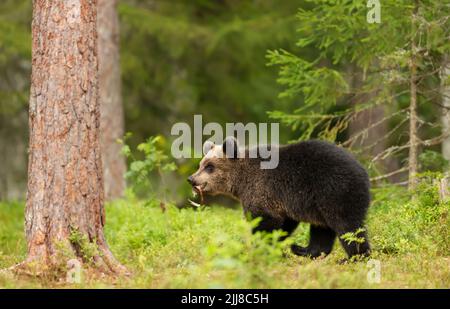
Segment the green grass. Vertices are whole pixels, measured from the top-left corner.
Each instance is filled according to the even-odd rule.
[[[287,247],[292,242],[306,245],[308,238],[308,226],[302,224],[291,238],[282,243],[276,241],[277,235],[251,235],[251,222],[246,221],[240,208],[230,209],[216,206],[200,209],[178,209],[170,205],[164,213],[156,202],[150,203],[129,199],[118,201],[107,205],[107,216],[106,233],[112,250],[118,259],[134,273],[130,278],[110,279],[85,279],[82,284],[73,285],[47,280],[16,278],[6,274],[0,274],[0,287],[73,287],[178,288],[450,288],[450,275],[449,204],[439,203],[433,186],[421,190],[420,198],[411,203],[406,195],[398,193],[398,189],[390,189],[374,192],[375,200],[370,210],[367,224],[373,249],[372,258],[381,262],[381,283],[371,283],[367,281],[368,268],[367,261],[344,264],[338,262],[346,256],[337,241],[333,253],[324,259],[312,260],[291,255]],[[0,203],[0,268],[5,268],[21,261],[25,255],[25,242],[23,232],[23,203]]]

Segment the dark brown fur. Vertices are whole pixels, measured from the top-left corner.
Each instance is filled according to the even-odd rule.
[[[286,231],[288,235],[294,231],[300,221],[311,223],[310,244],[305,248],[293,245],[292,249],[295,254],[314,257],[330,253],[336,237],[349,232],[354,232],[363,227],[365,217],[370,200],[369,193],[369,181],[366,171],[352,156],[342,149],[332,144],[320,141],[311,141],[279,147],[279,165],[274,169],[260,169],[261,158],[248,159],[248,151],[243,158],[221,157],[227,147],[238,145],[234,139],[227,138],[222,146],[214,146],[202,160],[198,171],[189,178],[191,185],[200,187],[207,194],[223,194],[231,196],[241,201],[245,212],[263,219],[255,231],[270,231],[280,229]],[[365,240],[362,244],[341,242],[350,257],[359,254],[368,255],[370,250],[366,232],[357,235]]]

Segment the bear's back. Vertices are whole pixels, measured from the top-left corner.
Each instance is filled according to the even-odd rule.
[[[315,207],[316,204],[355,204],[355,201],[360,201],[363,208],[368,207],[370,196],[369,192],[370,184],[367,172],[353,156],[344,149],[327,142],[316,140],[312,140],[279,147],[279,164],[277,168],[267,173],[265,181],[278,192],[275,194],[287,204],[298,204],[300,200],[305,206],[309,205]]]
[[[294,174],[301,174],[305,177],[312,177],[320,181],[323,177],[338,176],[351,176],[364,179],[368,178],[365,170],[355,158],[348,152],[344,149],[328,142],[316,140],[301,142],[280,147],[279,152],[279,165],[280,171],[285,170],[290,174],[294,171]]]

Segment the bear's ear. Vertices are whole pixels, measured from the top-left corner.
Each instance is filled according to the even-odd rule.
[[[211,140],[210,142],[209,140],[205,142],[203,146],[203,154],[206,155],[211,149],[215,147],[215,145]]]
[[[232,136],[229,136],[224,140],[222,148],[223,149],[223,153],[225,154],[227,158],[231,158],[233,159],[238,158],[238,151],[239,153],[238,144],[236,138]]]

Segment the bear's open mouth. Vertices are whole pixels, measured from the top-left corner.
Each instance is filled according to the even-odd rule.
[[[192,200],[188,199],[191,205],[198,207],[202,205],[204,205],[204,188],[206,187],[206,183],[203,183],[205,184],[194,186],[193,187],[193,191],[194,197],[197,195],[201,196],[200,197],[200,204],[198,203],[193,202]]]

